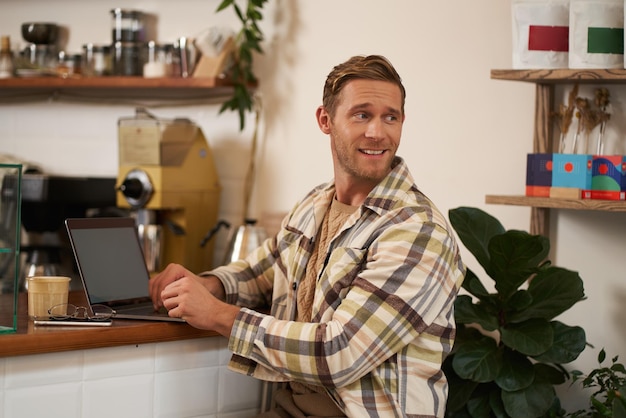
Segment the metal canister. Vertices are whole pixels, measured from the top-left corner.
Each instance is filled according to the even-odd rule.
[[[111,10],[112,18],[112,43],[121,42],[145,42],[144,21],[144,13],[140,11],[117,8]]]
[[[117,42],[114,44],[113,59],[113,74],[123,76],[140,76],[142,75],[144,60],[142,53],[143,45],[139,43],[123,42]]]

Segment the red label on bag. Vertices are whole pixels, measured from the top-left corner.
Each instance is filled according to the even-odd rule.
[[[569,48],[569,26],[537,26],[531,25],[529,28],[529,34],[528,49],[535,51],[547,51],[568,52]]]

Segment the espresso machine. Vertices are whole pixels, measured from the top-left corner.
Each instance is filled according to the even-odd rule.
[[[171,262],[180,263],[193,272],[201,272],[212,268],[214,243],[205,237],[221,223],[217,222],[221,189],[211,150],[201,129],[189,119],[160,119],[142,109],[137,109],[136,116],[118,119],[119,150],[119,169],[116,187],[118,207],[130,209],[137,222],[138,233],[141,241],[148,270],[152,273],[160,271]]]
[[[22,257],[19,284],[20,290],[26,290],[26,277],[38,275],[61,275],[79,279],[71,248],[64,226],[64,219],[72,217],[114,216],[121,216],[120,211],[116,206],[115,195],[115,178],[55,175],[32,170],[24,172],[21,177],[21,212],[20,217],[22,233],[20,252]],[[11,181],[10,176],[3,178],[3,194],[15,183]],[[72,280],[72,284],[79,284],[81,280]]]

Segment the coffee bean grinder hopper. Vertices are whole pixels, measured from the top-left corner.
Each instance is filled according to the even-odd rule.
[[[119,150],[119,167],[117,183],[117,206],[123,208],[130,208],[137,221],[138,233],[143,246],[147,266],[151,273],[160,271],[172,262],[182,264],[193,272],[201,272],[212,268],[214,240],[207,239],[207,234],[216,229],[221,189],[211,150],[200,127],[188,119],[160,119],[142,109],[138,109],[135,117],[121,118],[118,122]]]

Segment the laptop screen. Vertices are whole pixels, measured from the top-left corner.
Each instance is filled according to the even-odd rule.
[[[67,219],[68,230],[82,279],[91,304],[102,303],[112,304],[116,301],[125,301],[148,297],[148,284],[149,276],[141,248],[139,244],[134,220],[129,218],[84,218],[84,219]]]

